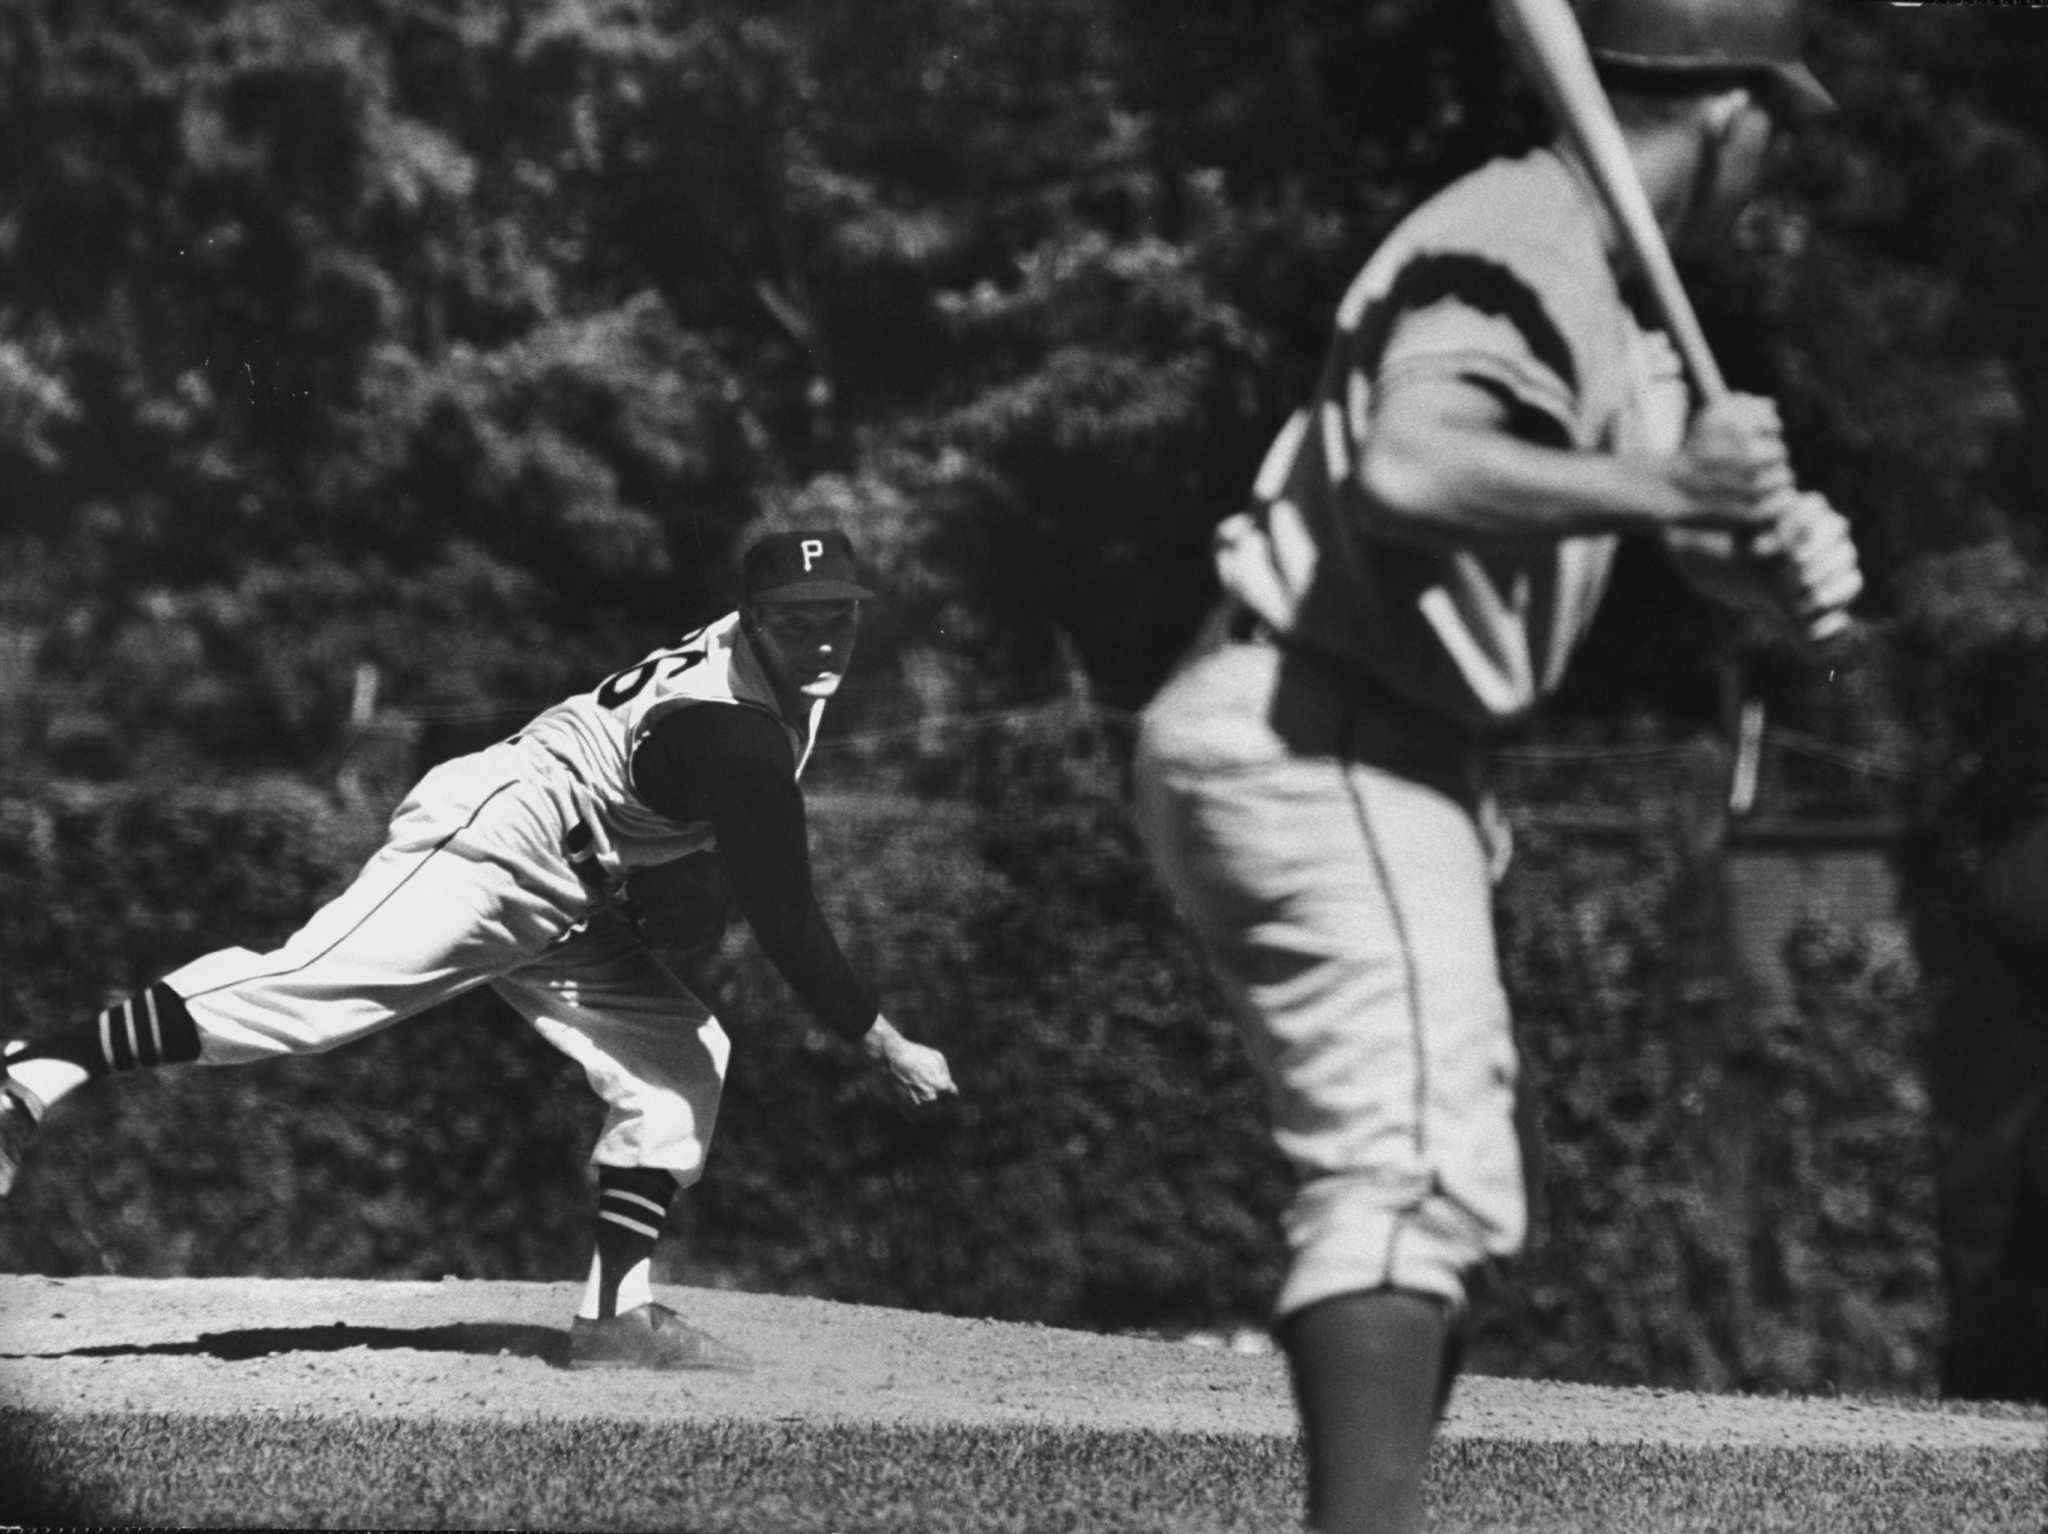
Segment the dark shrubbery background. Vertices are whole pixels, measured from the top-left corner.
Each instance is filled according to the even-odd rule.
[[[1426,1],[722,0],[508,5],[502,0],[82,0],[0,7],[0,998],[8,1028],[51,1025],[214,945],[273,941],[352,868],[415,767],[504,734],[529,713],[730,604],[735,553],[763,526],[845,526],[881,595],[831,730],[899,746],[820,761],[816,848],[833,913],[906,1022],[952,1050],[971,1096],[948,1125],[899,1125],[734,934],[711,966],[740,1049],[711,1177],[680,1213],[679,1275],[1096,1326],[1254,1321],[1274,1286],[1279,1178],[1234,1038],[1129,841],[1118,738],[1214,595],[1208,541],[1315,374],[1342,289],[1394,220],[1430,190],[1545,129],[1483,7]],[[2042,1056],[2037,1001],[2015,988],[1990,1026],[1942,1030],[1950,1086],[1927,1103],[1929,1033],[1970,964],[1973,870],[2048,784],[2047,324],[2038,257],[2048,230],[2047,34],[2011,7],[1848,4],[1813,3],[1810,56],[1844,111],[1797,143],[1725,243],[1685,272],[1730,383],[1779,400],[1799,477],[1851,517],[1869,577],[1861,650],[1821,666],[1781,633],[1720,617],[1636,547],[1532,751],[1580,753],[1509,784],[1523,852],[1501,896],[1504,956],[1522,1028],[1540,1198],[1535,1245],[1482,1311],[1481,1365],[1570,1376],[1741,1385],[1929,1385],[1937,1305],[1931,1185],[1970,1129],[1958,1067]],[[116,1084],[58,1115],[0,1226],[0,1263],[46,1271],[577,1274],[596,1108],[568,1068],[487,995],[328,1058]],[[1765,1008],[1733,987],[1719,812],[1728,773],[1683,764],[1689,743],[1729,737],[1743,701],[1764,706],[1766,814],[1902,827],[1904,921],[1787,928],[1798,985]],[[2048,1209],[1991,1190],[1963,1220],[2039,1244]]]
[[[1278,1279],[1282,1171],[1264,1133],[1261,1100],[1215,994],[1140,859],[1124,812],[1118,731],[1058,713],[990,728],[942,796],[819,794],[812,835],[828,911],[903,1023],[954,1058],[965,1101],[947,1120],[911,1126],[891,1114],[849,1050],[807,1023],[743,935],[731,934],[708,970],[737,1047],[709,1175],[678,1207],[661,1277],[1094,1328],[1258,1325]],[[1502,893],[1504,946],[1540,1144],[1536,1240],[1481,1304],[1478,1368],[1572,1379],[1785,1388],[1927,1389],[1939,1311],[1918,1057],[1924,1014],[1910,962],[1886,937],[1809,928],[1800,938],[1801,1013],[1723,1038],[1684,1011],[1683,841],[1662,821],[1629,838],[1558,831],[1520,801],[1518,861]],[[0,1267],[47,1272],[574,1278],[588,1258],[586,1153],[600,1113],[575,1071],[489,996],[475,996],[331,1056],[214,1072],[193,1070],[93,1087],[55,1114],[0,1225]],[[36,957],[7,976],[11,1015],[51,1023],[98,1004],[81,975],[118,989],[222,941],[274,941],[354,864],[376,825],[300,788],[239,785],[10,799],[0,814],[0,867],[18,869],[0,911],[6,950]],[[1713,1145],[1731,1133],[1754,1137],[1755,1185],[1731,1199]],[[1731,1072],[1748,1083],[1747,1099],[1718,1090]]]

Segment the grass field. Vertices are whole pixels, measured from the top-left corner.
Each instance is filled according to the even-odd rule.
[[[769,1296],[686,1290],[665,1296],[756,1351],[750,1377],[583,1375],[563,1370],[559,1322],[573,1299],[571,1286],[20,1279],[0,1275],[0,1523],[70,1527],[224,1527],[858,1531],[1176,1531],[1180,1534],[1281,1534],[1298,1528],[1300,1465],[1282,1365],[1271,1356]],[[1705,1397],[1475,1377],[1462,1383],[1430,1465],[1427,1528],[1437,1531],[1855,1534],[1886,1530],[2036,1534],[2048,1526],[2048,1411],[1894,1400]]]
[[[540,1422],[516,1425],[359,1418],[340,1431],[326,1418],[221,1419],[118,1415],[60,1418],[0,1412],[0,1479],[8,1522],[76,1527],[256,1526],[801,1531],[1184,1531],[1188,1534],[1279,1534],[1294,1529],[1299,1467],[1293,1444],[1268,1438],[1021,1428],[1007,1431],[765,1423]],[[1866,1534],[1881,1530],[2034,1534],[2045,1526],[2043,1464],[1991,1451],[1724,1449],[1462,1442],[1439,1447],[1429,1483],[1429,1529],[1684,1534],[1726,1530]]]

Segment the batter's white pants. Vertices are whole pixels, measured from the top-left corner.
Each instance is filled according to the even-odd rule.
[[[1525,1236],[1525,1193],[1513,1115],[1516,1060],[1492,928],[1491,885],[1506,852],[1479,786],[1479,756],[1468,738],[1346,684],[1337,669],[1263,644],[1226,642],[1212,623],[1210,636],[1144,713],[1136,762],[1137,820],[1151,856],[1212,963],[1268,1092],[1273,1132],[1295,1175],[1296,1190],[1284,1219],[1291,1264],[1276,1306],[1281,1317],[1338,1294],[1396,1286],[1439,1295],[1462,1308],[1470,1270],[1518,1250]]]
[[[163,978],[185,1002],[201,1039],[200,1064],[222,1065],[333,1049],[487,983],[553,1045],[581,1065],[609,1113],[590,1159],[605,1166],[666,1168],[686,1187],[700,1176],[713,1130],[729,1053],[728,1039],[707,1006],[664,967],[578,876],[565,847],[582,818],[566,768],[536,747],[508,742],[429,771],[395,813],[385,842],[351,884],[271,954],[233,948],[204,956]]]

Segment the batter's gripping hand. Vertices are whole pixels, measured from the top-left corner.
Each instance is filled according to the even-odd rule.
[[[947,1098],[958,1095],[945,1057],[937,1050],[908,1040],[885,1018],[879,1018],[860,1042],[864,1053],[883,1067],[892,1098],[905,1115],[916,1116],[928,1112]]]
[[[1848,608],[1863,589],[1863,578],[1848,522],[1821,494],[1804,492],[1797,495],[1770,530],[1753,541],[1750,554],[1761,563],[1781,606],[1808,637],[1828,639],[1846,627]]]
[[[1691,420],[1684,440],[1672,462],[1674,483],[1685,506],[1678,520],[1680,526],[1748,533],[1770,528],[1781,518],[1796,487],[1777,409],[1773,401],[1757,396],[1733,394],[1708,402]]]

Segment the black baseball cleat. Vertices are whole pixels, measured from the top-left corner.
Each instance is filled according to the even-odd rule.
[[[18,1175],[28,1144],[40,1123],[44,1107],[30,1092],[13,1081],[0,1078],[0,1199],[8,1195]]]
[[[574,1318],[570,1331],[570,1369],[711,1370],[745,1374],[754,1367],[749,1355],[683,1322],[674,1310],[653,1301],[607,1319]]]

